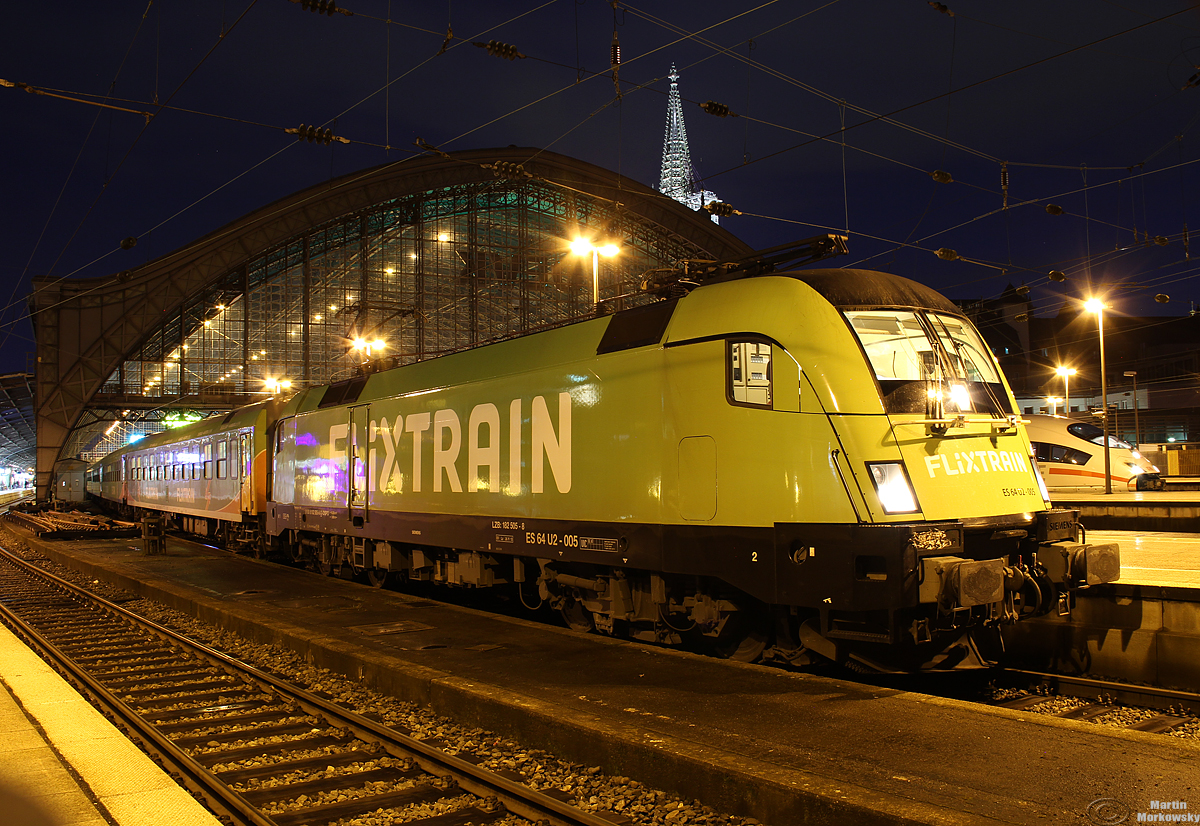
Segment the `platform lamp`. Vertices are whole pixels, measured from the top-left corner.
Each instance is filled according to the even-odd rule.
[[[1139,405],[1138,399],[1136,378],[1137,376],[1137,371],[1124,371],[1124,377],[1132,377],[1133,381],[1133,401],[1135,424],[1135,436],[1134,443],[1140,447],[1140,429],[1138,409]]]
[[[1064,414],[1070,418],[1069,385],[1069,378],[1077,373],[1076,368],[1070,368],[1062,365],[1056,366],[1056,374],[1062,377],[1064,388]]]
[[[1086,310],[1095,313],[1097,317],[1100,360],[1101,386],[1103,413],[1103,426],[1105,481],[1105,494],[1112,494],[1111,476],[1110,437],[1110,424],[1108,414],[1108,407],[1105,352],[1104,341],[1103,315],[1106,305],[1101,299],[1093,297],[1087,300],[1084,305]]]
[[[619,248],[616,244],[610,243],[597,246],[591,242],[581,237],[578,237],[570,243],[571,253],[582,256],[591,253],[592,263],[593,287],[593,305],[599,307],[598,259],[601,254],[610,257],[618,254]]]

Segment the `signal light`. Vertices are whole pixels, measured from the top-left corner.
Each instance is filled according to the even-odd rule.
[[[476,41],[473,45],[487,50],[490,55],[497,56],[511,61],[520,58],[524,59],[526,56],[518,51],[518,49],[513,45],[494,40],[490,40],[485,43]]]

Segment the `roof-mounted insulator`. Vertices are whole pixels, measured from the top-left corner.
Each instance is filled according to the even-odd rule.
[[[490,40],[486,42],[476,41],[472,42],[474,46],[486,49],[489,54],[495,56],[511,61],[520,58],[524,59],[526,56],[518,51],[516,46],[495,40]]]
[[[726,105],[710,100],[700,105],[700,108],[708,114],[723,118],[728,117],[739,117],[736,113],[731,112],[730,108]]]
[[[742,215],[743,213],[735,208],[730,204],[724,202],[714,201],[704,205],[703,209],[712,215],[719,217],[726,217],[734,215]]]

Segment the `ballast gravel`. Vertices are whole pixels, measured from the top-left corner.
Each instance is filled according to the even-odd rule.
[[[482,729],[463,727],[424,708],[370,690],[355,681],[305,663],[301,656],[277,646],[251,643],[234,634],[197,621],[183,613],[120,591],[111,594],[126,608],[243,661],[268,670],[308,690],[325,694],[336,702],[359,713],[377,715],[382,723],[407,732],[416,739],[437,739],[450,754],[467,753],[483,758],[480,764],[488,769],[518,771],[534,789],[567,792],[582,810],[619,814],[642,826],[758,826],[756,819],[719,813],[697,801],[683,800],[667,792],[649,788],[628,777],[605,775],[600,768],[565,762],[544,751],[526,748]],[[404,820],[441,814],[478,802],[466,795],[425,804],[426,814],[420,816],[421,806],[402,809]],[[337,826],[382,826],[401,822],[398,810],[385,810],[340,821]],[[354,746],[353,741],[343,745],[288,752],[288,760],[340,753]],[[212,765],[212,771],[224,771],[271,764],[275,758],[265,757]],[[214,753],[231,748],[279,741],[286,738],[253,739],[250,731],[247,740],[197,748]],[[92,588],[93,582],[57,565],[56,572]],[[217,715],[212,716],[214,734],[229,730],[221,727]],[[499,825],[526,823],[518,818],[504,817]],[[312,796],[297,808],[321,804]],[[300,775],[293,782],[327,775]],[[337,773],[354,773],[348,768]]]

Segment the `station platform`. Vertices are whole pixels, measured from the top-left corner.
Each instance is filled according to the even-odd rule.
[[[1181,532],[1110,531],[1092,530],[1087,532],[1087,542],[1092,543],[1118,542],[1121,550],[1121,586],[1148,586],[1189,589],[1196,592],[1196,600],[1200,602],[1200,534]]]
[[[1079,508],[1080,520],[1088,529],[1150,531],[1200,531],[1200,490],[1168,490],[1161,491],[1115,491],[1111,494],[1099,492],[1056,491],[1052,493],[1053,504],[1058,507]]]
[[[5,745],[0,751],[0,821],[7,826],[217,826],[221,823],[157,766],[6,627],[0,624],[0,740]]]
[[[422,703],[466,726],[478,726],[571,761],[653,785],[724,811],[755,817],[772,826],[808,824],[1017,824],[1084,823],[1099,799],[1116,799],[1131,812],[1148,811],[1152,801],[1187,800],[1199,807],[1200,746],[1194,742],[938,698],[914,691],[730,662],[490,614],[169,540],[166,553],[148,557],[127,540],[28,541],[29,545],[61,563],[254,640],[291,647],[312,661],[398,698]]]

